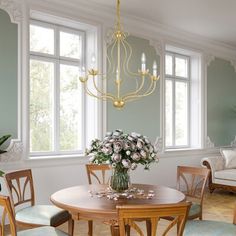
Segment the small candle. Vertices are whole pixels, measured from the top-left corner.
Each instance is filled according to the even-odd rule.
[[[142,72],[146,71],[146,57],[144,53],[142,53],[141,60],[141,68]]]
[[[153,76],[157,77],[157,64],[155,60],[153,63]]]
[[[91,60],[91,66],[93,70],[95,68],[95,64],[96,60],[95,55],[93,53]]]

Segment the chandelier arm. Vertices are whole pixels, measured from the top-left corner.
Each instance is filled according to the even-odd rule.
[[[126,70],[128,63],[128,58],[131,56],[128,56],[127,48],[125,46],[124,41],[126,40],[121,40],[121,44],[124,50],[124,58],[122,63],[122,67],[124,72],[124,76],[123,74],[124,78],[125,76],[130,76],[127,71],[127,68]],[[121,82],[125,79],[123,78],[122,80],[121,78]]]
[[[126,47],[128,47],[130,52],[128,57],[127,60],[126,66],[126,70],[128,74],[128,75],[133,76],[137,76],[138,74],[139,73],[135,73],[129,70],[129,67],[128,67],[130,59],[131,59],[132,53],[132,48],[129,43],[125,40],[123,41],[124,47],[128,48]]]
[[[149,87],[144,94],[139,94],[127,95],[122,98],[124,99],[122,100],[127,101],[133,98],[139,98],[147,96],[151,94],[155,90],[157,82],[156,84],[156,81],[153,81],[153,79]]]
[[[104,92],[100,90],[95,81],[95,76],[92,76],[93,79],[92,79],[94,87],[98,93],[99,92],[102,96],[104,96],[111,98],[114,102],[115,98],[112,94],[108,93],[104,93]]]
[[[117,43],[117,41],[116,37],[112,45],[111,50],[110,57],[110,59],[108,55],[107,58],[111,61],[111,65],[113,65],[111,71],[111,73],[115,73],[116,68],[115,68],[114,64],[115,66],[114,60],[112,55],[113,55],[116,43]]]
[[[144,85],[145,76],[141,76],[142,81],[139,87],[137,86],[138,87],[135,91],[131,92],[124,96],[123,97],[125,100],[126,98],[127,97],[135,95],[139,95],[138,94],[142,89]],[[136,80],[137,82],[137,79]],[[138,85],[138,82],[137,83]]]
[[[90,91],[88,87],[87,88],[87,83],[85,83],[84,86],[87,94],[98,99],[102,99],[103,100],[107,99],[107,98],[112,100],[113,101],[116,99],[111,96],[105,95],[100,96],[96,95]]]
[[[124,102],[127,102],[139,99],[140,98],[148,96],[153,93],[156,87],[156,83],[155,83],[152,89],[152,90],[147,93],[140,95],[134,96],[130,96],[130,97],[125,99]]]

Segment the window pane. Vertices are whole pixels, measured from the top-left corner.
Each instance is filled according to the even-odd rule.
[[[30,149],[32,152],[51,151],[53,150],[53,92],[54,88],[53,84],[54,78],[54,64],[50,62],[45,62],[37,60],[30,60]]]
[[[176,82],[175,93],[175,107],[176,111],[175,120],[175,138],[176,146],[188,145],[187,139],[188,137],[188,101],[187,103],[188,95],[188,88],[187,83],[183,82]]]
[[[170,55],[166,55],[165,58],[165,74],[172,75],[173,75],[173,57]]]
[[[81,57],[81,51],[82,46],[81,41],[81,37],[80,35],[63,32],[60,32],[60,56],[68,57],[76,59],[80,59]]]
[[[78,67],[74,66],[64,65],[60,65],[60,150],[62,151],[82,150],[82,139],[81,141],[82,134],[82,122],[81,118],[82,114],[82,97],[81,84],[79,80],[79,74]]]
[[[54,30],[52,29],[34,25],[30,25],[30,51],[39,52],[41,53],[54,54]]]
[[[183,58],[177,57],[175,59],[175,75],[178,76],[186,78],[188,77],[188,62],[187,58]]]
[[[172,81],[168,80],[166,80],[165,85],[165,132],[166,136],[165,139],[165,145],[168,146],[172,146],[173,144],[173,85]]]

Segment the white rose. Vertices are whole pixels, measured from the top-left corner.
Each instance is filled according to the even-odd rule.
[[[128,155],[128,157],[131,153],[128,149],[126,152],[126,155]]]
[[[95,160],[95,156],[91,156],[89,159],[90,162],[93,162]]]

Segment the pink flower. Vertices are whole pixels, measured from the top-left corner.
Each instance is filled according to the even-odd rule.
[[[122,142],[116,141],[113,146],[114,147],[114,151],[115,153],[119,153],[122,149],[123,147]]]
[[[112,160],[115,162],[120,162],[122,157],[120,156],[122,155],[116,153],[112,155]]]
[[[132,163],[131,166],[131,170],[135,170],[137,168],[137,164],[136,163]]]
[[[122,163],[125,168],[130,168],[131,164],[131,163],[128,159],[124,159],[123,158]]]
[[[131,157],[134,161],[139,161],[140,159],[141,158],[139,153],[133,153]]]
[[[143,158],[146,159],[147,155],[147,153],[143,150],[141,150],[140,153]]]

